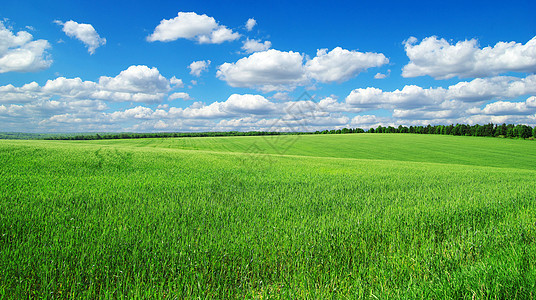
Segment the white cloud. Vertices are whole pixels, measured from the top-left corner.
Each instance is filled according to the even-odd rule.
[[[271,48],[271,43],[270,41],[266,41],[262,42],[259,40],[252,39],[251,41],[249,38],[247,40],[243,42],[243,46],[240,48],[243,50],[248,54],[256,52],[265,51]]]
[[[243,113],[260,114],[264,114],[274,110],[275,109],[275,105],[261,95],[243,94],[245,95],[234,94],[229,97],[225,103],[225,109],[234,112]]]
[[[383,54],[371,53],[363,53],[355,51],[349,51],[338,47],[329,52],[325,49],[318,50],[316,57],[304,63],[304,55],[293,51],[286,52],[273,49],[254,53],[233,63],[225,63],[220,66],[216,76],[234,87],[247,87],[257,89],[264,92],[279,91],[292,91],[295,87],[306,85],[315,80],[319,82],[341,82],[349,79],[369,68],[385,64],[389,61]]]
[[[356,76],[361,72],[369,68],[382,66],[390,61],[381,53],[373,53],[369,52],[365,53],[343,49],[341,47],[337,47],[328,53],[328,49],[318,49],[316,57],[306,62],[306,69],[310,77],[324,83],[339,82],[346,81]]]
[[[378,117],[374,115],[358,115],[353,118],[352,119],[350,123],[352,127],[357,127],[362,128],[367,130],[372,127],[376,128],[378,125],[382,125],[382,126],[393,121],[388,118],[384,117]]]
[[[463,113],[463,109],[458,109],[454,108],[446,109],[447,108],[442,109],[441,105],[436,107],[430,107],[414,109],[394,109],[392,116],[395,118],[414,120],[425,120],[436,119],[434,120],[442,119],[455,118]]]
[[[79,78],[70,79],[63,77],[59,77],[53,80],[48,80],[41,90],[44,95],[61,95],[65,98],[85,98],[90,96],[93,92],[97,90],[97,83],[89,81],[83,81]]]
[[[480,49],[476,39],[461,41],[451,45],[447,40],[432,36],[424,39],[418,44],[416,38],[412,37],[404,42],[406,54],[411,61],[403,68],[402,77],[412,77],[428,75],[437,79],[446,79],[454,77],[464,78],[471,77],[485,77],[508,72],[536,72],[536,36],[524,44],[513,42],[499,42],[494,47],[489,46]]]
[[[10,84],[5,86],[0,86],[0,103],[22,103],[34,101],[39,98],[35,92],[40,89],[39,85],[35,82],[33,82],[20,87],[16,87]]]
[[[355,89],[346,97],[346,103],[355,107],[372,109],[398,107],[419,107],[440,102],[445,100],[445,90],[441,88],[433,89],[424,89],[421,87],[413,85],[407,85],[409,86],[404,86],[402,90],[397,89],[397,90],[390,92],[385,92],[380,89],[371,87]]]
[[[533,113],[536,113],[536,96],[531,96],[526,101],[522,102],[499,101],[488,104],[481,110],[477,110],[473,111],[474,114],[478,114],[480,113],[488,115],[525,115]]]
[[[171,94],[168,98],[170,100],[182,99],[183,100],[192,100],[192,99],[188,93],[182,92],[179,92]]]
[[[46,51],[50,46],[49,42],[45,40],[33,40],[33,36],[29,33],[25,31],[20,31],[15,34],[9,29],[5,27],[2,21],[0,21],[0,73],[13,72],[33,72],[42,70],[48,68],[53,63]]]
[[[232,41],[238,39],[241,35],[220,24],[212,17],[210,17],[205,14],[199,15],[194,12],[179,12],[177,17],[167,20],[166,19],[162,20],[151,35],[147,37],[148,42],[160,41],[165,42],[174,41],[180,38],[194,40],[201,44],[205,43],[218,44],[228,41]]]
[[[303,85],[308,81],[303,64],[303,57],[300,53],[291,51],[285,52],[271,49],[266,51],[253,53],[248,57],[243,58],[234,63],[225,63],[219,66],[217,73],[218,78],[225,81],[232,87],[248,87],[260,89],[265,92],[276,91],[286,91],[291,90],[296,86]]]
[[[153,118],[153,114],[154,114],[153,110],[147,107],[139,106],[137,106],[137,107],[125,110],[126,111],[117,111],[110,114],[108,115],[110,116],[112,120],[120,120],[133,118],[136,119],[149,119]]]
[[[270,97],[276,100],[283,101],[288,101],[292,100],[292,97],[289,96],[288,93],[282,92],[278,92]]]
[[[255,19],[253,18],[249,18],[246,23],[245,28],[246,26],[247,31],[251,31],[253,28],[257,23]]]
[[[388,76],[385,74],[384,74],[378,72],[374,77],[376,79],[384,79]]]
[[[355,89],[345,99],[346,107],[354,108],[358,111],[372,111],[381,109],[392,112],[392,117],[378,122],[378,124],[392,124],[415,125],[465,123],[469,124],[496,123],[535,124],[536,118],[531,117],[536,113],[536,98],[532,95],[536,93],[535,81],[536,75],[530,75],[524,78],[501,76],[482,79],[478,78],[468,82],[463,82],[444,88],[424,88],[412,85],[404,86],[401,90],[386,91],[376,88]],[[508,99],[516,98],[524,95],[531,95],[525,102],[504,101]],[[333,103],[330,107],[343,111],[345,107]],[[477,106],[485,105],[482,109]]]
[[[63,27],[63,31],[68,37],[79,39],[88,49],[88,51],[92,56],[97,48],[106,44],[106,39],[99,36],[99,35],[91,24],[78,23],[71,20],[64,23],[60,21],[56,20],[55,23]]]
[[[99,84],[102,90],[118,92],[137,93],[145,93],[166,92],[170,90],[170,82],[160,74],[157,68],[150,68],[144,65],[139,65],[135,66],[131,66],[127,69],[120,72],[120,74],[115,77],[100,76],[99,80]]]
[[[407,109],[439,104],[445,101],[451,101],[455,100],[465,103],[476,103],[484,101],[507,99],[536,93],[536,75],[530,75],[524,78],[505,76],[500,76],[482,79],[478,78],[468,82],[460,82],[447,88],[424,88],[413,85],[404,86],[401,90],[397,89],[391,92],[372,87],[355,89],[346,97],[346,103],[354,107],[371,109],[384,108],[390,109],[397,108]]]
[[[193,76],[199,77],[203,71],[207,71],[209,66],[211,62],[210,60],[204,60],[200,61],[195,61],[191,63],[188,67],[190,70],[190,74],[195,75]]]
[[[259,115],[267,114],[275,110],[276,108],[275,104],[269,101],[261,95],[243,94],[245,95],[233,94],[225,102],[214,102],[209,105],[205,105],[199,102],[197,102],[182,111],[182,117],[189,118],[199,118],[214,119],[228,117],[232,117],[246,114]]]
[[[219,28],[211,32],[210,36],[201,36],[199,40],[200,44],[219,44],[228,41],[233,41],[239,38],[241,36],[237,33],[236,33],[229,29],[223,26],[220,26]]]
[[[0,105],[0,117],[5,129],[20,131],[27,130],[36,130],[71,131],[80,131],[83,129],[79,127],[69,128],[63,125],[68,122],[73,123],[80,123],[83,116],[87,117],[102,113],[107,107],[102,101],[96,101],[84,100],[67,102],[51,100],[45,100],[39,99],[33,102],[22,105]],[[46,124],[48,119],[56,120],[58,126],[53,128],[42,127],[40,124]]]
[[[376,79],[384,79],[390,76],[391,70],[387,70],[389,71],[385,74],[381,73],[378,72],[374,77]]]
[[[450,99],[456,99],[468,102],[475,102],[489,100],[496,100],[500,99],[513,98],[524,95],[532,94],[536,94],[536,75],[529,75],[528,77],[522,78],[507,76],[499,76],[487,78],[477,78],[468,82],[460,82],[449,87],[447,97]]]
[[[44,131],[179,131],[263,130],[278,131],[309,131],[350,127],[360,127],[366,129],[380,125],[385,126],[465,123],[521,123],[534,126],[536,122],[536,99],[533,95],[523,102],[501,101],[489,104],[480,109],[468,109],[472,103],[453,100],[416,108],[393,108],[392,116],[364,115],[349,115],[348,105],[329,96],[316,103],[309,100],[274,103],[260,95],[248,94],[232,94],[227,100],[207,105],[201,102],[195,102],[185,108],[170,107],[170,105],[160,105],[155,109],[140,105],[108,112],[109,108],[102,101],[88,100],[57,101],[53,100],[38,100],[20,105],[0,105],[0,119],[6,130],[23,128]],[[73,86],[84,85],[84,82],[73,81],[68,84]],[[35,90],[34,84],[30,84],[25,90]],[[17,88],[8,86],[2,87],[2,91]]]
[[[174,88],[180,88],[184,87],[184,83],[183,83],[182,79],[179,79],[174,76],[170,79],[170,84],[174,86]]]
[[[156,68],[149,68],[146,66],[141,65],[139,66],[131,66],[115,77],[101,76],[97,82],[89,81],[84,81],[79,78],[71,78],[59,77],[55,79],[47,81],[44,86],[40,87],[37,83],[33,82],[18,88],[11,85],[0,86],[0,103],[21,103],[33,101],[40,99],[44,100],[48,100],[54,97],[64,101],[87,100],[96,100],[122,102],[145,102],[152,103],[161,101],[171,89],[170,81],[163,77]]]

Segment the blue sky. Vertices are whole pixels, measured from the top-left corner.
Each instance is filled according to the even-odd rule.
[[[465,123],[520,123],[536,126],[536,22],[534,16],[536,5],[531,1],[454,1],[433,3],[393,1],[267,2],[231,1],[21,1],[4,0],[0,12],[0,131],[51,132],[129,131],[318,130],[348,127],[360,127]]]

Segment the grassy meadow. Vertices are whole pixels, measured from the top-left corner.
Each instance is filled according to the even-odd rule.
[[[431,135],[387,134],[348,134],[343,135],[317,135],[77,141],[0,140],[0,298],[143,298],[166,299],[258,298],[379,299],[536,299],[536,141]]]

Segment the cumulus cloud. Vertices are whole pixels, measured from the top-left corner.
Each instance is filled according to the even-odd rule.
[[[385,125],[393,122],[394,121],[389,118],[385,117],[379,117],[375,115],[358,115],[354,117],[353,117],[350,123],[352,127],[357,127],[361,128],[366,129],[373,127],[375,128],[379,125],[385,126]]]
[[[309,131],[350,127],[366,128],[384,126],[470,123],[522,123],[534,126],[536,122],[536,74],[524,78],[500,76],[463,82],[446,87],[424,88],[413,84],[391,91],[386,91],[374,87],[355,89],[341,102],[334,96],[322,98],[316,102],[314,97],[303,97],[293,102],[288,94],[278,92],[271,97],[280,101],[270,100],[261,95],[253,94],[232,94],[227,99],[207,104],[203,102],[190,102],[186,108],[173,107],[172,101],[178,99],[191,99],[187,93],[177,92],[169,95],[178,79],[166,79],[156,69],[145,66],[131,66],[114,77],[102,76],[96,81],[85,81],[79,78],[60,77],[47,81],[42,87],[34,81],[19,87],[11,85],[0,86],[0,121],[6,130],[20,130],[27,128],[37,131],[162,131],[254,130],[291,131]],[[140,103],[158,103],[167,98],[170,104],[160,105],[155,109]],[[108,107],[108,102],[124,102],[118,110],[118,104]],[[525,101],[514,101],[523,94],[529,96]],[[372,113],[380,109],[382,114]]]
[[[240,48],[243,50],[248,54],[256,52],[265,51],[271,48],[271,43],[270,41],[266,41],[262,42],[259,40],[252,39],[251,41],[249,38],[247,40],[243,42],[243,46]]]
[[[233,63],[225,63],[218,67],[217,77],[234,87],[247,87],[257,89],[264,92],[279,91],[291,91],[296,87],[308,84],[314,80],[325,83],[334,82],[340,82],[350,79],[366,69],[386,64],[388,60],[383,54],[371,53],[363,53],[355,51],[349,51],[338,47],[329,52],[325,49],[318,50],[317,56],[304,62],[304,54],[292,51],[286,52],[273,49],[254,53]]]
[[[168,98],[170,100],[182,99],[183,100],[190,100],[192,99],[188,93],[182,92],[179,92],[171,94]]]
[[[55,79],[47,81],[43,87],[34,82],[30,83],[18,88],[11,85],[0,86],[0,103],[21,103],[33,101],[37,99],[50,99],[54,97],[58,97],[63,101],[88,100],[96,100],[122,102],[145,102],[149,103],[160,102],[172,88],[169,80],[162,76],[156,68],[150,68],[141,64],[140,66],[131,66],[114,77],[101,76],[97,82],[89,81],[84,81],[79,78],[71,78],[59,77]]]
[[[167,42],[176,40],[182,38],[196,41],[201,44],[219,44],[228,41],[233,41],[239,38],[240,34],[232,31],[225,26],[221,25],[212,17],[210,17],[205,14],[199,15],[194,12],[179,12],[177,17],[168,20],[164,18],[155,29],[153,33],[147,37],[147,41],[151,42],[158,41]]]
[[[376,79],[384,79],[390,76],[391,70],[387,70],[389,71],[385,74],[381,73],[378,72],[374,77]]]
[[[234,117],[246,114],[257,115],[264,115],[275,110],[276,106],[261,95],[243,94],[245,95],[233,94],[226,101],[220,102],[216,101],[209,105],[205,105],[199,102],[195,103],[179,112],[181,116],[187,118],[193,118],[212,119],[228,117]]]
[[[349,105],[361,108],[375,109],[378,108],[388,108],[400,106],[413,108],[436,103],[444,100],[445,96],[445,90],[441,88],[433,89],[427,89],[414,85],[403,86],[401,90],[397,89],[391,92],[384,91],[380,89],[372,87],[355,89],[346,97],[346,101]]]
[[[478,78],[468,82],[463,82],[444,88],[423,88],[412,84],[393,91],[384,91],[374,87],[355,89],[345,99],[344,105],[337,109],[342,110],[346,107],[355,108],[356,112],[382,110],[393,113],[390,121],[384,120],[377,124],[391,124],[416,125],[462,123],[474,124],[479,123],[499,123],[508,122],[512,123],[535,124],[536,118],[531,117],[536,113],[536,100],[533,96],[536,92],[535,84],[536,75],[530,75],[524,78],[505,76],[500,76],[482,79]],[[525,95],[531,96],[525,101],[519,102],[510,100]]]
[[[190,70],[190,74],[191,74],[197,77],[201,77],[200,76],[203,71],[207,71],[209,66],[211,62],[210,60],[203,60],[201,61],[195,61],[191,63],[188,67]]]
[[[245,94],[245,95],[234,94],[229,97],[225,103],[225,109],[234,112],[243,113],[260,114],[264,114],[274,110],[275,109],[275,105],[265,98],[260,95]]]
[[[38,131],[48,130],[59,131],[81,131],[82,128],[77,125],[70,127],[65,125],[65,123],[80,124],[83,117],[94,116],[100,114],[108,108],[103,102],[99,101],[82,100],[66,102],[60,101],[38,99],[36,101],[22,105],[0,105],[0,120],[3,124],[4,130],[25,131],[23,130]],[[57,120],[55,126],[51,128],[46,126],[49,119]],[[94,126],[94,124],[88,124],[84,129]]]
[[[45,95],[61,95],[66,98],[72,99],[73,98],[85,98],[90,96],[93,92],[97,90],[97,83],[90,81],[84,81],[79,78],[71,78],[59,77],[53,80],[47,80],[46,84],[40,89],[40,92]]]
[[[449,87],[448,90],[448,98],[453,99],[458,99],[467,102],[475,102],[489,100],[496,100],[519,97],[523,95],[534,94],[536,93],[536,75],[530,75],[524,78],[521,78],[509,76],[499,76],[487,78],[477,78],[469,82],[463,81]]]
[[[20,31],[15,34],[9,29],[5,27],[2,21],[0,21],[0,73],[13,72],[33,72],[42,70],[48,68],[52,64],[52,60],[46,51],[51,47],[48,41],[42,39],[38,40],[33,40],[33,36],[29,33],[25,31]]]
[[[495,102],[487,104],[482,110],[476,110],[470,111],[474,114],[499,115],[525,115],[533,113],[536,113],[536,97],[531,95],[527,100],[522,102],[500,101]]]
[[[276,100],[283,101],[288,101],[292,100],[292,97],[289,96],[288,93],[284,92],[278,92],[273,95],[272,96],[271,98]]]
[[[351,107],[345,102],[339,102],[331,97],[324,98],[317,103],[311,100],[291,101],[279,103],[274,103],[260,95],[248,94],[233,94],[224,101],[207,104],[195,102],[185,108],[171,107],[167,105],[160,105],[155,109],[141,105],[107,112],[108,108],[102,101],[88,100],[57,101],[53,100],[40,100],[20,105],[0,104],[0,119],[6,128],[22,128],[26,126],[43,130],[66,131],[153,131],[157,130],[182,131],[246,130],[285,131],[309,131],[350,127],[370,128],[380,125],[385,126],[466,123],[522,123],[531,125],[536,123],[536,99],[533,95],[523,102],[502,101],[486,104],[482,109],[469,107],[473,104],[456,100],[443,101],[442,103],[415,108],[392,108],[392,116],[371,114],[357,115],[349,115]],[[72,82],[73,87],[81,83]],[[29,85],[30,90],[35,89]]]
[[[291,90],[297,86],[303,85],[308,81],[303,63],[303,55],[297,52],[290,51],[286,52],[271,49],[266,51],[253,53],[248,57],[243,58],[234,63],[225,63],[219,66],[217,73],[218,78],[225,81],[232,87],[247,87],[259,89],[265,92],[276,91],[286,91]]]
[[[174,76],[170,79],[170,84],[174,86],[176,88],[180,88],[184,87],[184,83],[183,83],[182,79],[179,79]]]
[[[35,82],[31,82],[33,83],[26,84],[21,87],[16,87],[10,84],[4,86],[0,86],[0,103],[21,103],[30,102],[38,99],[38,94],[34,93],[40,89],[39,85]]]
[[[362,108],[386,108],[390,109],[395,108],[416,108],[431,105],[437,105],[446,101],[458,101],[461,103],[476,103],[484,101],[499,100],[518,97],[524,95],[536,94],[536,75],[530,75],[522,78],[507,76],[500,76],[482,79],[478,78],[468,82],[460,82],[447,88],[424,88],[413,85],[404,86],[401,90],[387,91],[372,87],[355,89],[346,97],[346,103],[352,106]]]
[[[253,18],[249,18],[246,23],[245,28],[246,26],[247,31],[251,31],[253,28],[257,23],[255,19]]]
[[[428,75],[437,79],[446,79],[454,77],[464,78],[473,77],[486,77],[508,72],[536,72],[536,36],[524,44],[513,42],[500,42],[493,46],[480,48],[476,39],[462,41],[452,44],[445,40],[433,36],[423,39],[419,44],[417,39],[413,37],[404,42],[406,54],[411,61],[403,68],[402,77],[414,77]]]
[[[65,34],[71,38],[75,38],[81,41],[88,49],[88,51],[92,56],[97,48],[106,44],[106,39],[99,36],[97,32],[91,24],[78,23],[71,20],[64,23],[58,20],[53,21],[59,25],[63,27],[62,29]]]
[[[120,72],[120,74],[115,77],[100,76],[99,83],[101,89],[105,90],[119,92],[140,93],[163,92],[170,90],[170,82],[163,76],[159,72],[157,68],[150,68],[144,65],[139,65],[135,66],[131,66],[127,69]]]
[[[369,68],[382,66],[390,61],[382,54],[369,52],[365,53],[343,49],[341,47],[337,47],[328,53],[328,49],[318,49],[316,57],[308,61],[305,66],[310,77],[320,82],[329,83],[346,81],[353,77],[357,76],[361,72]]]

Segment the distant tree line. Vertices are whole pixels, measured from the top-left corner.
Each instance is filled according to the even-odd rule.
[[[68,136],[60,135],[50,136],[43,138],[47,140],[90,140],[113,139],[131,139],[154,138],[188,137],[212,137],[235,136],[255,136],[278,135],[301,134],[305,134],[307,133],[295,132],[297,133],[277,132],[251,131],[248,132],[232,131],[226,132],[192,132],[188,133],[172,132],[148,133],[115,133],[99,134],[101,133],[93,134],[67,135]]]
[[[401,125],[397,127],[389,126],[385,127],[380,125],[376,128],[370,128],[367,131],[361,128],[345,128],[333,130],[328,130],[312,132],[277,132],[255,131],[243,132],[239,131],[217,132],[191,132],[187,133],[175,132],[145,133],[111,133],[47,134],[21,133],[0,133],[0,139],[35,139],[58,140],[90,140],[113,139],[167,138],[176,137],[212,137],[235,136],[252,136],[285,135],[322,134],[374,133],[402,133],[425,134],[455,135],[460,136],[479,136],[513,138],[536,138],[536,127],[524,125],[504,124],[500,125],[490,123],[485,125],[469,125],[461,124],[451,125],[403,126]]]
[[[380,125],[376,128],[371,128],[366,132],[370,133],[402,133],[425,134],[432,134],[466,136],[479,136],[494,137],[517,138],[521,138],[525,139],[532,138],[536,138],[536,127],[532,128],[531,126],[524,125],[504,124],[500,125],[490,123],[485,125],[467,125],[463,124],[449,125],[441,125],[413,126],[407,127],[401,125],[397,127],[390,126],[384,127]],[[314,134],[334,134],[357,133],[362,133],[366,131],[360,128],[342,128],[344,129],[317,131]]]

